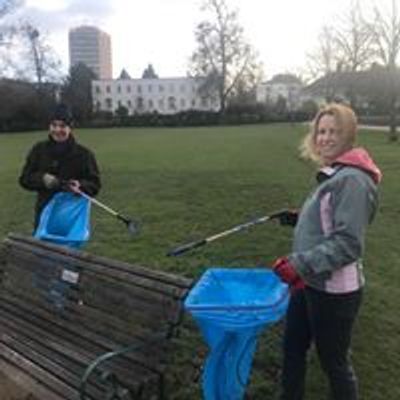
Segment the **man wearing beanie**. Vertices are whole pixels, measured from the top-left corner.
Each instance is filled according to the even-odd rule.
[[[73,192],[80,190],[94,197],[99,191],[101,186],[99,170],[93,152],[76,142],[75,138],[72,132],[72,115],[68,107],[63,104],[57,104],[50,118],[48,139],[35,144],[28,154],[19,179],[20,184],[24,189],[38,192],[35,210],[34,226],[36,230],[42,210],[54,194],[62,190],[69,190]]]

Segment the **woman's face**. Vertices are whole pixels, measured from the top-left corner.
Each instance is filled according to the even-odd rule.
[[[335,117],[327,114],[322,116],[319,121],[317,126],[317,130],[315,138],[315,143],[316,149],[322,161],[323,165],[329,165],[348,148],[348,146],[345,135],[340,132]]]

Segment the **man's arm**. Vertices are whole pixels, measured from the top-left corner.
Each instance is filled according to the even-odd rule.
[[[19,177],[19,184],[25,189],[33,191],[36,191],[45,189],[43,178],[44,173],[39,170],[39,165],[38,148],[36,144],[30,151],[27,156],[20,176]]]
[[[81,190],[90,195],[91,196],[96,196],[99,191],[100,191],[101,187],[100,172],[94,154],[90,151],[88,151],[85,169],[85,175],[79,181]]]

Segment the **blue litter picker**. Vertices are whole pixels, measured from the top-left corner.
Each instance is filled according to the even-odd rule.
[[[185,308],[191,313],[198,324],[207,343],[210,351],[205,364],[202,380],[203,390],[205,400],[243,400],[246,386],[250,375],[252,361],[257,343],[257,339],[262,330],[281,319],[286,311],[289,298],[288,286],[282,282],[273,272],[267,269],[260,269],[210,268],[204,273],[190,292],[185,301]]]

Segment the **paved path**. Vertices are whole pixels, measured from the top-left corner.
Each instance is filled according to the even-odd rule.
[[[371,130],[375,131],[388,132],[389,130],[389,126],[381,126],[363,125],[359,125],[358,128],[360,129]]]
[[[385,126],[369,125],[359,124],[358,127],[358,129],[367,130],[377,131],[384,132],[389,132],[389,126]],[[305,122],[304,124],[309,126],[309,122]],[[397,129],[399,133],[400,131],[400,126]]]

